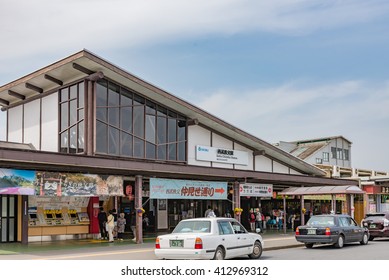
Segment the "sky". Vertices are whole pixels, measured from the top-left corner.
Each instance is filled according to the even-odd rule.
[[[389,172],[389,54],[389,1],[385,0],[205,0],[153,0],[145,1],[123,0],[38,0],[30,1],[0,0],[0,85],[6,84],[81,50],[86,49],[133,74],[269,143],[307,139],[341,135],[352,142],[352,167]],[[0,139],[4,139],[5,127],[5,114],[0,112]]]

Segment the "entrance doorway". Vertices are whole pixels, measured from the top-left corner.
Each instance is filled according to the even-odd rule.
[[[15,242],[17,241],[17,196],[11,195],[0,195],[0,243]]]

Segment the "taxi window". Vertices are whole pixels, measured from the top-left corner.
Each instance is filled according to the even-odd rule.
[[[230,222],[226,221],[222,221],[218,223],[219,231],[219,233],[220,235],[233,234],[233,232]]]
[[[347,217],[339,217],[339,222],[341,227],[348,227],[352,225],[351,220],[351,218]]]
[[[240,223],[234,221],[232,222],[231,223],[232,227],[234,231],[234,233],[239,234],[248,232],[245,229]]]

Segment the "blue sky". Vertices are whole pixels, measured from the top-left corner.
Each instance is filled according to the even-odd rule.
[[[271,0],[244,0],[190,1],[76,0],[58,1],[46,0],[26,1],[0,0],[0,32],[2,39],[0,46],[0,86],[85,48],[107,60],[153,84],[270,143],[342,135],[352,142],[352,163],[355,168],[389,171],[389,109],[389,35],[389,1],[385,0]],[[4,133],[4,114],[0,114],[0,140]]]

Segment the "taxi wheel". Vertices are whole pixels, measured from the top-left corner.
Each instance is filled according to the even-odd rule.
[[[256,259],[260,258],[260,257],[262,254],[263,249],[261,243],[258,241],[257,240],[254,244],[253,249],[253,251],[249,256],[250,259]]]
[[[369,240],[367,233],[364,233],[362,240],[360,242],[361,245],[367,245]]]
[[[223,248],[219,246],[220,247],[217,247],[215,254],[213,259],[216,260],[223,260],[225,256],[224,257],[224,252]]]
[[[342,248],[344,245],[344,236],[342,235],[340,235],[337,242],[336,241],[335,247],[340,248]]]

